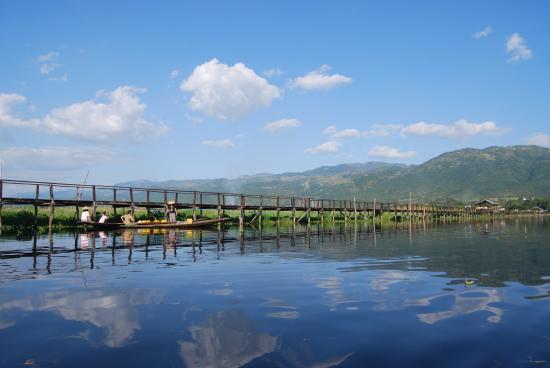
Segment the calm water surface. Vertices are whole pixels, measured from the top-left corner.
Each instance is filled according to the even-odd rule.
[[[416,224],[382,229],[354,226],[247,229],[242,237],[237,229],[151,233],[132,232],[64,234],[27,239],[0,237],[0,367],[153,367],[513,367],[550,366],[550,218],[500,220],[468,224]],[[465,286],[464,279],[477,281],[471,286]]]

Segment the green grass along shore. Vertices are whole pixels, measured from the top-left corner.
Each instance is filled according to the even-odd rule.
[[[31,232],[35,223],[33,206],[7,206],[2,209],[2,232],[9,233]],[[55,209],[52,225],[54,231],[70,229],[76,227],[80,217],[73,208],[60,207]],[[364,213],[357,212],[357,222],[370,221],[382,225],[405,221],[409,219],[406,215],[398,215],[396,218],[392,212],[386,212],[373,218],[370,212],[366,218]],[[37,232],[42,233],[48,232],[50,208],[45,207],[38,210]],[[118,214],[114,214],[111,207],[98,207],[96,217],[97,219],[103,211],[107,211],[111,222],[120,222],[120,216],[127,211],[119,208]],[[326,211],[322,217],[316,212],[311,211],[311,223],[332,222],[332,216],[330,211]],[[263,211],[262,225],[270,226],[276,224],[276,211]],[[217,217],[217,210],[197,210],[196,217],[202,219],[212,219]],[[239,210],[225,211],[223,217],[229,218],[228,223],[239,224]],[[280,214],[280,225],[292,224],[291,212],[285,212]],[[136,220],[147,220],[147,214],[146,209],[135,209]],[[178,214],[178,220],[184,220],[192,217],[192,210],[180,210]],[[245,224],[255,221],[256,211],[247,211],[245,215]],[[344,217],[337,211],[334,219],[339,222],[345,221]],[[301,211],[296,211],[296,219],[301,218],[305,213]],[[353,213],[349,212],[347,221],[354,221]],[[162,219],[164,214],[158,213],[157,218]],[[413,220],[418,219],[413,216]]]

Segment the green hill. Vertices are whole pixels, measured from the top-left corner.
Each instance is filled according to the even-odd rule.
[[[509,147],[491,147],[484,149],[463,149],[443,154],[419,165],[393,164],[374,162],[326,166],[303,172],[294,173],[249,175],[231,179],[173,180],[162,182],[143,181],[120,183],[122,185],[234,192],[307,196],[338,199],[346,198],[377,199],[383,201],[394,201],[407,198],[411,191],[416,201],[433,201],[451,198],[459,200],[474,200],[482,197],[497,198],[532,197],[550,196],[550,149],[536,146],[513,146]]]

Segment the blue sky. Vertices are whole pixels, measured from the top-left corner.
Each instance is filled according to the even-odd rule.
[[[379,160],[417,164],[446,151],[467,147],[483,148],[492,145],[536,144],[550,147],[550,25],[547,19],[550,3],[541,1],[361,1],[275,2],[255,1],[147,2],[1,1],[0,6],[0,47],[0,153],[5,177],[81,182],[89,169],[91,182],[106,184],[135,179],[153,180],[228,177],[263,172],[299,171],[323,165]]]

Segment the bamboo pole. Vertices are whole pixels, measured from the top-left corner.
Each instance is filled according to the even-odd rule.
[[[92,198],[93,202],[92,211],[92,218],[95,222],[96,218],[96,210],[97,206],[96,199],[96,185],[92,186]]]

